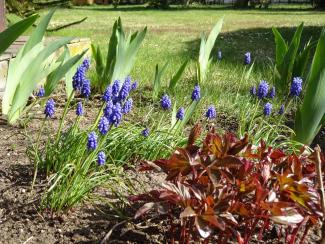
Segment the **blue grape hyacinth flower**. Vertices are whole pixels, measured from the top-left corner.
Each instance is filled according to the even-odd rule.
[[[109,124],[114,125],[116,128],[119,125],[122,119],[122,111],[120,103],[115,103],[117,104],[113,105],[111,114],[109,116]]]
[[[136,81],[134,81],[131,86],[131,90],[133,90],[137,89],[138,86],[138,82]]]
[[[168,110],[170,109],[172,104],[171,101],[171,100],[168,95],[164,95],[161,99],[160,104],[161,102],[161,106],[164,110]]]
[[[113,87],[109,86],[105,89],[102,99],[102,100],[106,102],[110,101],[112,98],[113,93],[112,92],[112,88]]]
[[[97,138],[98,138],[97,134],[93,131],[88,134],[87,148],[90,152],[90,150],[95,150],[97,146]]]
[[[280,108],[278,112],[279,115],[282,115],[284,113],[285,107],[283,104],[280,106]]]
[[[76,115],[78,116],[82,116],[84,112],[83,113],[83,109],[82,102],[78,102],[77,104],[76,111]]]
[[[198,85],[196,85],[193,90],[192,95],[191,97],[193,101],[198,101],[201,97],[200,90],[200,86]]]
[[[91,80],[85,79],[81,89],[81,93],[84,97],[89,98],[89,97],[91,93],[90,81]]]
[[[112,101],[108,101],[106,104],[105,108],[104,109],[104,116],[109,119],[110,114],[111,116],[112,110],[114,105]]]
[[[176,114],[176,118],[179,120],[183,120],[185,115],[185,109],[182,107],[180,107],[177,112]]]
[[[133,105],[133,101],[132,98],[129,98],[124,104],[122,109],[122,113],[124,114],[128,114],[132,109]]]
[[[82,65],[78,67],[77,70],[72,79],[73,88],[75,91],[80,90],[81,90],[83,84],[85,79],[86,79],[85,76],[85,69]]]
[[[272,104],[268,102],[268,103],[265,104],[264,109],[264,115],[266,116],[270,116],[272,112]]]
[[[296,96],[298,97],[301,93],[302,89],[302,85],[303,81],[300,77],[294,77],[293,80],[292,85],[291,83],[290,94],[292,96]]]
[[[206,118],[211,119],[217,118],[216,117],[216,110],[214,106],[215,105],[210,105],[207,110],[206,113]]]
[[[36,95],[38,96],[36,97],[44,97],[45,95],[45,91],[44,87],[40,87],[40,88]]]
[[[142,130],[141,134],[145,137],[148,137],[150,132],[151,131],[147,128],[143,129],[145,130]]]
[[[98,124],[98,129],[100,133],[100,134],[105,135],[106,135],[109,130],[109,120],[104,116],[102,117],[101,118]]]
[[[269,87],[268,83],[264,80],[261,80],[261,81],[258,87],[257,94],[258,98],[261,99],[265,98],[266,97],[268,93]]]
[[[245,65],[249,65],[251,62],[251,54],[252,53],[248,52],[246,54],[245,52],[244,59],[244,63]]]
[[[44,113],[46,118],[49,117],[49,118],[53,118],[55,111],[55,103],[53,99],[51,97],[47,102],[45,106],[45,108]]]
[[[131,81],[130,77],[127,77],[125,80],[125,81],[122,86],[119,92],[119,97],[120,101],[124,101],[128,96],[131,90]]]
[[[87,58],[85,59],[84,59],[83,63],[81,65],[85,70],[86,72],[90,67],[90,60],[91,59]]]
[[[101,166],[105,164],[106,160],[106,156],[104,152],[102,151],[100,151],[97,156],[97,162],[99,166]]]
[[[268,97],[272,99],[275,97],[276,93],[275,87],[272,87],[268,94]]]
[[[253,96],[257,95],[256,94],[256,87],[254,86],[252,86],[250,90],[250,94]]]
[[[113,96],[118,97],[118,96],[120,89],[120,82],[119,80],[115,80],[113,83],[112,88],[112,92]]]

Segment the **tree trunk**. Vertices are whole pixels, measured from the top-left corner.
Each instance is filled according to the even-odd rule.
[[[1,0],[0,3],[0,32],[2,32],[6,27],[6,17],[5,13],[6,11],[5,4],[5,0]]]
[[[235,7],[240,8],[247,8],[248,6],[248,0],[237,0],[235,3]]]

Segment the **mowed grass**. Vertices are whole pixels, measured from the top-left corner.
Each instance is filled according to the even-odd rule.
[[[253,102],[249,95],[249,88],[263,79],[272,83],[272,63],[274,59],[274,41],[271,28],[276,27],[290,40],[295,29],[302,21],[306,25],[303,34],[304,43],[312,37],[315,41],[325,23],[325,12],[314,11],[307,5],[295,5],[283,10],[281,5],[275,5],[267,10],[235,10],[226,6],[192,7],[188,9],[178,8],[174,6],[169,10],[157,10],[147,9],[143,6],[124,6],[114,9],[110,6],[97,6],[75,7],[71,9],[58,9],[51,23],[53,25],[62,25],[87,17],[86,22],[49,34],[59,36],[68,36],[89,37],[93,43],[99,45],[106,51],[113,24],[117,18],[121,16],[125,30],[132,32],[148,27],[147,35],[139,51],[136,62],[131,74],[133,78],[140,81],[140,95],[149,97],[151,92],[147,88],[152,83],[156,64],[163,66],[168,60],[169,66],[163,78],[165,85],[171,76],[185,60],[190,59],[188,67],[173,97],[173,101],[177,101],[177,107],[184,106],[189,103],[191,92],[195,82],[195,63],[198,57],[200,40],[202,33],[208,34],[211,29],[220,18],[225,18],[222,32],[218,37],[213,55],[217,56],[215,50],[220,49],[224,55],[221,62],[215,61],[212,65],[208,80],[202,86],[204,98],[193,120],[200,118],[209,103],[216,105],[218,112],[238,118]],[[248,68],[243,65],[244,52],[251,51],[255,65],[251,76],[246,80],[242,78],[244,73]],[[147,104],[141,104],[137,110],[140,116],[148,111]],[[279,97],[274,104],[275,110],[282,101]],[[42,16],[47,12],[41,11]]]

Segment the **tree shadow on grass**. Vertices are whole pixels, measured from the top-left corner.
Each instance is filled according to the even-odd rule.
[[[222,62],[235,65],[242,64],[244,60],[244,54],[247,52],[251,52],[252,58],[255,62],[256,66],[260,68],[265,67],[265,64],[270,64],[270,61],[273,61],[275,57],[275,45],[273,33],[271,28],[254,28],[252,29],[244,29],[236,31],[221,33],[218,37],[214,48],[212,52],[212,56],[214,63],[217,59],[217,50],[221,50],[223,58]],[[187,47],[178,54],[186,59],[196,60],[199,56],[200,42],[200,38],[185,42]],[[322,27],[318,26],[306,26],[303,31],[301,40],[301,44],[303,45],[308,42],[312,36],[312,40],[317,40],[321,34]],[[290,41],[297,27],[281,27],[276,29],[278,29],[285,39]]]

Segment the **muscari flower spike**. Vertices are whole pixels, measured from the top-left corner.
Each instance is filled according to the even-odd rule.
[[[89,98],[89,97],[91,93],[90,81],[91,80],[85,79],[81,89],[81,93],[84,97]]]
[[[269,98],[273,99],[274,98],[276,94],[275,87],[271,87],[273,88],[269,91],[268,96]]]
[[[106,160],[106,156],[104,152],[102,151],[100,151],[97,156],[97,162],[99,166],[101,166],[105,164]]]
[[[129,98],[124,104],[122,109],[122,113],[125,114],[127,114],[132,110],[133,102],[132,98]]]
[[[244,60],[244,64],[249,65],[251,62],[251,54],[252,53],[249,52],[245,53]]]
[[[112,101],[108,101],[106,104],[106,107],[104,109],[104,116],[109,119],[109,117],[112,112],[113,106],[114,106]]]
[[[138,82],[136,81],[134,81],[131,86],[131,90],[133,90],[137,89],[138,86]]]
[[[105,135],[106,135],[109,130],[109,120],[104,116],[102,117],[101,118],[98,124],[98,129],[100,133],[100,134]]]
[[[283,104],[280,106],[280,108],[278,112],[279,115],[282,115],[284,112],[285,108]]]
[[[45,95],[45,91],[44,87],[40,87],[40,88],[36,95],[38,96],[36,97],[44,97]]]
[[[90,67],[90,60],[91,59],[88,58],[84,59],[84,60],[81,66],[84,67],[85,71],[87,71]]]
[[[292,96],[296,96],[298,97],[301,93],[302,89],[302,85],[303,81],[300,77],[294,77],[293,80],[292,85],[291,83],[290,94]]]
[[[164,95],[161,99],[161,106],[164,110],[168,110],[170,109],[172,104],[171,105],[171,100],[168,95]]]
[[[258,98],[261,99],[265,98],[266,97],[268,93],[269,87],[268,83],[264,80],[261,80],[261,81],[258,87],[257,94]]]
[[[117,104],[113,105],[111,114],[109,116],[109,124],[114,125],[116,127],[118,126],[122,119],[122,111],[120,103],[115,103]]]
[[[206,113],[206,118],[211,119],[217,118],[216,117],[216,110],[214,106],[215,105],[210,105],[207,110]]]
[[[129,77],[127,77],[124,82],[119,93],[119,97],[120,101],[124,101],[128,96],[131,90],[131,78]]]
[[[82,65],[78,67],[77,70],[72,79],[73,88],[75,91],[80,90],[81,90],[83,84],[85,79],[85,69]]]
[[[250,94],[253,96],[257,95],[256,94],[256,87],[254,86],[252,86],[250,90]]]
[[[264,115],[267,116],[271,115],[272,111],[272,104],[268,102],[268,103],[265,104],[264,109]]]
[[[103,101],[107,102],[111,100],[112,98],[112,87],[110,86],[108,86],[104,92],[102,99]]]
[[[198,85],[196,85],[193,90],[192,95],[191,97],[193,101],[197,101],[199,100],[201,96],[200,95],[200,86]]]
[[[117,97],[119,93],[120,87],[120,82],[119,80],[115,80],[113,83],[112,88],[112,92],[113,96]]]
[[[97,138],[98,138],[97,134],[93,131],[88,134],[87,148],[90,152],[90,150],[95,150],[97,146]]]
[[[49,117],[49,118],[53,118],[55,111],[55,103],[53,99],[51,97],[47,102],[45,106],[45,108],[44,113],[46,118]]]
[[[183,120],[185,115],[185,110],[182,106],[181,108],[179,108],[176,114],[176,118],[179,120]]]
[[[77,104],[76,111],[76,115],[78,116],[82,116],[84,112],[83,113],[83,109],[82,102],[78,102]]]
[[[141,133],[144,137],[148,137],[150,132],[148,128],[145,128]]]

